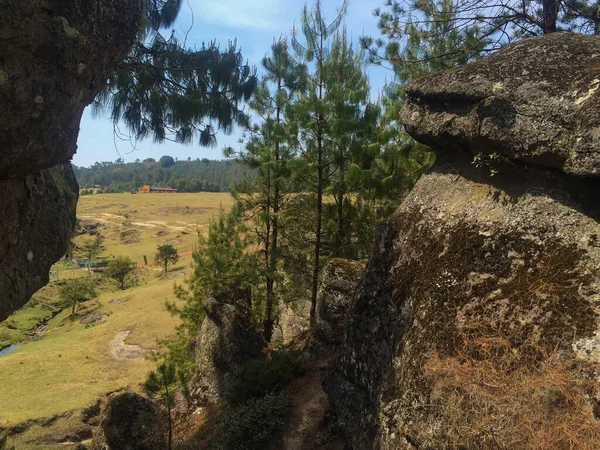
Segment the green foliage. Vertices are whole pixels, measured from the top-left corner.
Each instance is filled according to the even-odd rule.
[[[270,358],[253,360],[247,362],[236,377],[227,395],[228,402],[234,405],[245,403],[252,399],[262,397],[269,394],[276,394],[283,390],[293,379],[301,375],[301,368],[298,360],[298,356],[297,352],[277,351],[279,352],[272,352]]]
[[[165,155],[161,157],[159,161],[160,166],[164,168],[168,168],[174,165],[175,164],[175,160],[170,156],[169,155]]]
[[[498,170],[494,168],[494,162],[503,159],[497,152],[489,153],[478,152],[473,158],[472,164],[479,168],[486,168],[490,177],[496,176],[499,172]]]
[[[155,264],[164,267],[164,272],[167,273],[169,264],[173,265],[177,263],[179,259],[178,252],[176,248],[169,244],[166,244],[157,246],[157,251],[155,255]]]
[[[189,336],[195,336],[200,325],[205,316],[203,301],[208,295],[219,298],[233,286],[242,289],[248,289],[256,278],[256,265],[252,256],[245,253],[247,242],[241,239],[245,231],[241,218],[241,211],[235,205],[230,213],[226,213],[222,210],[217,218],[210,222],[207,237],[199,233],[199,245],[192,255],[194,263],[194,271],[187,283],[187,289],[180,285],[174,288],[177,298],[184,301],[183,305],[174,303],[167,303],[168,310],[182,319]],[[247,309],[250,305],[246,304],[238,305]]]
[[[249,99],[257,83],[255,72],[244,60],[235,42],[230,42],[224,51],[215,42],[205,43],[199,48],[188,49],[184,38],[180,38],[173,29],[168,36],[161,33],[174,23],[182,4],[181,0],[146,1],[146,17],[145,26],[126,59],[118,65],[116,72],[110,77],[105,88],[95,100],[95,113],[108,108],[116,129],[119,122],[125,122],[133,140],[140,140],[151,136],[156,143],[168,140],[188,144],[196,138],[198,143],[203,146],[214,145],[217,128],[231,133],[234,125],[247,123],[240,104]]]
[[[114,279],[119,282],[120,289],[126,289],[126,279],[134,270],[134,264],[129,257],[119,256],[109,262],[107,267],[103,274],[106,276]]]
[[[144,386],[146,393],[151,397],[160,396],[168,412],[168,449],[172,449],[172,431],[173,431],[171,410],[175,405],[174,384],[181,380],[185,383],[188,380],[183,380],[180,376],[174,363],[166,361],[158,366],[156,371],[149,372]]]
[[[102,238],[100,234],[96,234],[92,240],[86,242],[83,247],[83,253],[89,260],[93,260],[105,249],[102,242]]]
[[[289,403],[289,398],[287,392],[283,391],[278,394],[270,394],[258,399],[251,400],[231,417],[225,420],[223,427],[223,441],[217,448],[221,450],[263,450],[268,448],[277,437],[281,435],[285,422],[285,418]]]
[[[72,308],[72,315],[76,312],[77,307],[79,303],[92,299],[97,295],[93,284],[90,280],[82,279],[75,279],[71,280],[66,280],[59,290],[59,295],[65,306]]]
[[[264,288],[255,301],[263,305],[263,334],[266,342],[270,342],[275,322],[275,312],[281,300],[281,287],[284,283],[281,267],[284,256],[282,238],[285,234],[285,222],[280,219],[283,206],[289,199],[294,188],[290,178],[291,163],[295,155],[297,140],[295,125],[290,119],[288,113],[306,82],[306,71],[304,65],[296,63],[290,54],[286,38],[281,38],[271,46],[271,54],[263,59],[265,74],[250,103],[253,112],[260,117],[260,123],[256,124],[247,131],[245,148],[237,154],[237,161],[245,166],[252,175],[243,182],[236,183],[233,193],[248,222],[250,222],[248,240],[261,249],[262,258],[257,258],[260,281],[264,283]],[[229,150],[229,156],[233,156],[233,151]]]
[[[326,62],[331,50],[331,40],[337,32],[346,13],[347,5],[345,0],[333,21],[327,22],[322,14],[320,0],[316,0],[313,8],[309,10],[306,4],[303,10],[301,21],[302,39],[294,27],[292,45],[298,56],[310,64],[308,76],[308,85],[299,101],[295,104],[293,114],[297,121],[300,129],[301,157],[296,169],[299,184],[308,189],[314,197],[314,242],[312,254],[311,305],[311,322],[314,318],[323,249],[322,239],[324,216],[323,211],[324,195],[333,172],[332,163],[336,149],[328,143],[327,131],[330,124],[326,113],[327,109],[326,96],[331,86],[327,82]]]
[[[376,63],[391,62],[402,83],[420,73],[440,70],[463,64],[485,52],[493,51],[508,43],[516,40],[563,30],[592,34],[600,33],[600,11],[596,0],[454,0],[417,0],[413,2],[402,0],[386,0],[383,8],[374,9],[379,20],[378,26],[385,39],[362,38],[363,45],[370,50],[371,60]]]

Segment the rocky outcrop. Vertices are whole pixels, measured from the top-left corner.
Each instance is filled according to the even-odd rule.
[[[506,47],[486,58],[456,69],[420,77],[409,83],[405,90],[408,100],[401,114],[401,119],[409,133],[419,141],[439,149],[466,150],[476,153],[498,154],[514,160],[541,165],[562,170],[570,174],[585,176],[600,176],[600,37],[579,35],[570,33],[556,33],[545,37],[525,40]]]
[[[329,260],[323,268],[323,274],[318,296],[313,331],[316,339],[329,344],[340,344],[343,338],[345,317],[348,307],[351,302],[364,271],[364,264],[360,262],[334,258]]]
[[[0,210],[3,216],[0,225],[0,321],[5,319],[10,312],[23,305],[33,293],[48,282],[50,265],[64,255],[75,219],[75,213],[78,196],[78,186],[69,163],[27,176],[23,179],[0,180]]]
[[[0,6],[3,24],[0,34],[0,133],[0,210],[4,213],[0,227],[0,320],[27,301],[33,293],[47,282],[49,268],[65,251],[74,220],[78,188],[68,163],[75,152],[81,116],[85,107],[92,102],[120,61],[125,57],[137,34],[142,14],[141,0],[78,0],[66,2],[58,0],[6,0]]]
[[[166,432],[165,425],[166,421],[159,407],[150,400],[131,391],[113,394],[109,399],[100,424],[92,443],[92,450],[164,450],[166,446]]]
[[[224,400],[228,389],[234,377],[248,360],[263,356],[264,341],[256,326],[248,310],[242,307],[249,295],[248,291],[233,288],[217,296],[208,296],[203,303],[207,315],[203,322],[195,343],[196,347],[195,361],[196,365],[196,372],[190,384],[190,390],[192,397],[201,403],[216,403]]]
[[[423,176],[395,214],[379,228],[375,249],[347,317],[345,338],[339,355],[325,370],[324,385],[333,415],[352,449],[553,448],[599,448],[600,430],[597,401],[600,354],[600,160],[600,141],[597,134],[600,92],[593,89],[593,80],[600,77],[598,38],[562,34],[519,42],[490,57],[453,71],[419,78],[407,87],[408,102],[402,114],[413,137],[434,146],[439,158],[429,173]],[[488,167],[472,163],[478,152],[503,154]],[[551,46],[559,53],[570,48],[569,70],[552,55]],[[512,124],[490,105],[515,110]],[[532,94],[530,106],[520,86],[527,83]],[[591,62],[578,59],[578,55],[595,55]],[[534,94],[541,102],[533,109]]]

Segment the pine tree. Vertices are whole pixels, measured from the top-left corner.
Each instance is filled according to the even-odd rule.
[[[254,70],[244,62],[235,42],[230,42],[224,51],[214,41],[195,49],[187,48],[185,39],[180,39],[173,30],[165,35],[165,31],[173,25],[183,4],[182,0],[145,0],[145,22],[139,33],[139,37],[125,60],[121,62],[94,104],[96,113],[108,108],[117,131],[120,120],[125,123],[135,141],[151,136],[156,143],[169,140],[189,145],[196,137],[201,146],[215,145],[215,136],[218,128],[227,133],[231,132],[235,124],[245,124],[247,120],[240,103],[249,100],[258,80]]]
[[[304,98],[297,103],[294,109],[301,126],[301,136],[304,146],[300,162],[304,165],[299,172],[303,185],[314,194],[315,220],[313,262],[311,289],[311,308],[310,315],[312,323],[315,313],[319,279],[321,268],[323,220],[323,198],[332,171],[332,148],[325,140],[328,124],[326,120],[324,99],[326,91],[324,65],[330,50],[331,40],[339,28],[347,10],[347,1],[344,1],[333,21],[328,23],[322,15],[320,0],[316,0],[314,6],[310,11],[306,4],[302,12],[301,27],[304,42],[300,41],[299,33],[294,27],[292,45],[299,57],[311,64],[313,69],[308,78],[308,88]]]
[[[418,0],[409,2],[405,0],[386,0],[384,7],[375,9],[374,13],[379,19],[378,26],[385,39],[364,38],[363,44],[370,48],[373,61],[379,63],[389,61],[396,65],[404,65],[407,72],[418,73],[423,72],[422,64],[431,65],[430,70],[442,70],[444,66],[462,64],[484,52],[491,52],[515,40],[552,33],[558,31],[571,31],[589,34],[600,34],[600,2],[596,0]],[[402,52],[404,42],[413,39],[413,53]]]
[[[160,396],[162,399],[167,409],[168,431],[168,450],[172,450],[172,435],[173,431],[172,418],[172,409],[175,405],[174,387],[172,385],[178,381],[175,363],[168,362],[164,362],[158,366],[156,371],[152,371],[148,373],[145,385],[145,392],[151,397]]]
[[[230,291],[232,287],[244,290],[250,290],[258,276],[254,256],[247,253],[247,242],[241,238],[247,233],[241,218],[242,212],[237,205],[227,214],[222,209],[216,219],[210,221],[207,238],[199,233],[199,246],[192,254],[194,265],[194,271],[187,283],[187,288],[181,285],[175,287],[175,295],[184,303],[167,303],[167,308],[171,313],[180,317],[189,338],[193,338],[197,333],[198,329],[206,314],[203,305],[204,300],[209,294],[215,298],[222,298],[222,294]],[[241,308],[249,309],[253,306],[251,297],[248,304],[235,304]]]
[[[164,273],[167,273],[169,264],[175,264],[179,260],[179,256],[178,252],[176,248],[169,244],[165,244],[157,246],[157,251],[155,255],[155,263],[160,266],[164,267]]]
[[[355,226],[359,225],[359,207],[355,193],[363,187],[360,177],[360,169],[368,167],[372,159],[379,151],[376,141],[376,127],[379,108],[369,104],[369,84],[360,55],[355,53],[352,45],[348,42],[345,29],[334,36],[331,50],[325,61],[324,68],[324,83],[326,90],[324,100],[327,125],[326,138],[333,151],[332,167],[330,185],[326,192],[334,198],[333,208],[327,206],[329,216],[328,239],[332,254],[337,256],[356,257],[360,253],[359,249],[363,244],[362,233],[355,233]]]
[[[304,81],[304,67],[294,61],[289,52],[287,39],[281,38],[272,45],[271,55],[264,58],[262,62],[265,74],[250,103],[251,108],[262,122],[249,129],[245,148],[237,156],[237,160],[251,169],[251,177],[243,183],[237,183],[233,191],[234,195],[253,223],[251,236],[261,249],[263,262],[262,266],[265,283],[265,295],[263,321],[263,333],[266,341],[270,342],[275,322],[274,308],[278,302],[278,295],[275,291],[275,284],[281,279],[280,216],[281,209],[290,193],[289,179],[290,171],[290,161],[294,157],[296,134],[286,117],[285,110],[290,107],[297,92],[301,88]],[[230,148],[225,156],[234,156]]]

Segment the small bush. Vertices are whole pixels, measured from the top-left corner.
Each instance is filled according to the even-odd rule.
[[[270,359],[264,359],[252,360],[246,363],[232,384],[227,396],[229,403],[236,405],[244,403],[250,399],[262,397],[267,394],[280,392],[284,387],[296,377],[301,374],[301,370],[298,360],[298,356],[296,352],[273,352]]]
[[[263,450],[268,448],[275,438],[281,435],[285,422],[285,417],[289,402],[288,392],[283,391],[278,394],[269,394],[262,398],[251,400],[232,416],[223,422],[223,437],[222,444],[218,446],[219,450]]]

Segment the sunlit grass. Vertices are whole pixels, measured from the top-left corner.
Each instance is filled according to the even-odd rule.
[[[220,208],[229,209],[233,201],[228,194],[200,193],[196,194],[158,194],[154,195],[108,194],[84,196],[79,200],[78,215],[81,219],[102,224],[99,231],[105,238],[103,256],[124,255],[143,265],[143,254],[149,260],[153,259],[157,245],[170,242],[183,254],[170,276],[162,277],[159,267],[151,266],[143,269],[143,285],[123,291],[107,292],[81,306],[77,317],[70,317],[70,310],[63,311],[49,321],[43,338],[29,342],[0,359],[0,427],[39,417],[49,417],[92,404],[101,395],[125,386],[139,391],[146,374],[155,364],[145,359],[117,360],[111,352],[111,342],[120,331],[131,330],[125,343],[138,345],[147,350],[156,349],[156,340],[172,335],[177,322],[164,308],[165,300],[174,300],[173,285],[175,281],[181,282],[190,270],[191,257],[189,253],[198,243],[197,231],[205,229],[211,216],[217,214]],[[106,316],[105,320],[93,326],[86,326],[78,322],[82,316],[94,310]],[[38,320],[34,309],[25,308],[10,318],[21,323]],[[86,269],[74,270],[59,265],[59,279],[88,276]],[[127,244],[121,243],[121,231],[139,230],[138,242]],[[79,244],[90,236],[83,235],[76,238]],[[110,300],[127,298],[127,301],[114,303]],[[125,220],[124,211],[129,211]]]

